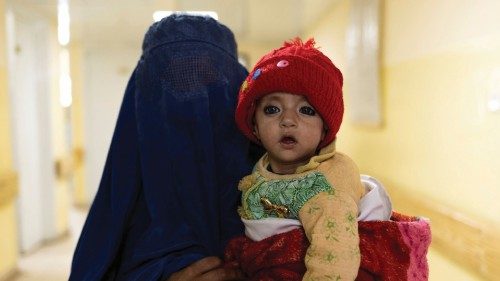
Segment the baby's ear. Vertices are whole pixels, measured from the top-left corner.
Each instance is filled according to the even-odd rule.
[[[260,142],[260,138],[258,127],[256,123],[255,116],[252,119],[253,128],[252,133]]]
[[[256,125],[254,121],[253,129],[252,134],[253,132],[253,136],[254,134],[256,138],[260,141],[260,137],[257,125]]]

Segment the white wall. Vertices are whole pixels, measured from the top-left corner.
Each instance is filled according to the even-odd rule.
[[[44,240],[51,238],[55,233],[55,212],[53,200],[54,172],[54,166],[51,147],[51,119],[49,74],[47,70],[50,62],[49,50],[50,24],[47,20],[30,13],[23,13],[21,9],[11,7],[9,11],[7,29],[8,37],[9,85],[9,89],[12,112],[12,123],[14,151],[13,155],[15,168],[19,174],[19,195],[17,204],[21,251],[28,251],[34,248]]]

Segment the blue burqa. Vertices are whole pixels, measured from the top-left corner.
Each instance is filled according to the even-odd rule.
[[[82,231],[73,259],[70,280],[163,280],[184,267],[206,256],[221,256],[226,243],[232,237],[243,233],[243,228],[236,210],[239,199],[237,184],[240,178],[250,172],[253,160],[249,160],[249,144],[236,128],[234,118],[238,89],[248,73],[238,62],[234,36],[228,28],[210,18],[181,15],[174,15],[152,25],[145,36],[142,55],[127,85],[99,188]]]

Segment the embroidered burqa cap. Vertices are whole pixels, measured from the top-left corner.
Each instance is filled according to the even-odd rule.
[[[252,164],[247,160],[249,143],[237,129],[233,118],[239,87],[248,73],[238,62],[234,37],[229,29],[211,18],[183,15],[173,15],[153,24],[145,35],[142,55],[127,85],[99,188],[81,234],[73,259],[70,280],[164,280],[172,274],[204,256],[221,255],[228,239],[244,232],[236,210],[239,199],[237,184],[240,178],[250,172]]]

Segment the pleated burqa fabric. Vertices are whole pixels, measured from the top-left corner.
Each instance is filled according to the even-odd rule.
[[[222,255],[228,239],[244,232],[236,210],[240,195],[236,188],[239,179],[250,172],[253,164],[248,155],[249,143],[236,128],[234,116],[238,90],[248,72],[238,62],[234,36],[228,28],[210,18],[181,15],[174,15],[152,25],[145,36],[142,56],[128,83],[99,187],[83,229],[73,259],[70,280],[163,280],[180,269],[205,256]]]

